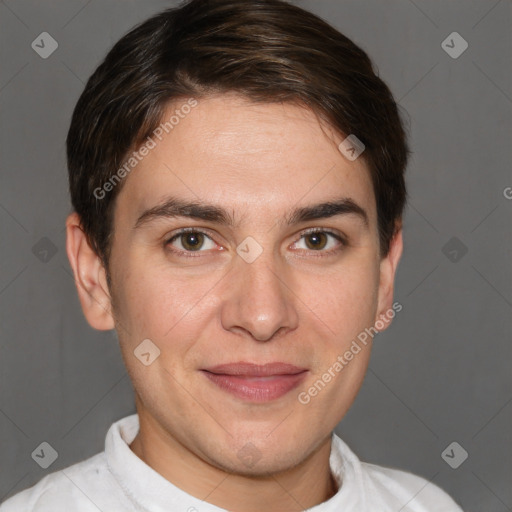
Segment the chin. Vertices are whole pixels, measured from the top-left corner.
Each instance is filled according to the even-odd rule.
[[[208,452],[209,462],[222,470],[250,477],[265,477],[291,469],[305,459],[314,450],[314,446],[308,447],[306,438],[293,441],[294,438],[287,433],[273,438],[269,434],[278,423],[274,423],[273,427],[257,434],[233,436],[226,440],[226,444],[217,442],[210,444]]]
[[[238,452],[234,459],[222,460],[214,461],[214,465],[225,471],[253,478],[263,478],[272,476],[281,473],[294,467],[302,461],[297,456],[300,450],[294,450],[294,455],[292,456],[288,453],[268,453],[270,452],[260,453],[252,448],[245,447],[241,449],[240,458]]]

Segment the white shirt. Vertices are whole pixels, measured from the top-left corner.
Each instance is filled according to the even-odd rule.
[[[168,481],[132,452],[129,446],[139,431],[139,419],[137,414],[132,414],[112,424],[106,435],[105,450],[83,461],[47,475],[33,486],[15,495],[0,505],[0,512],[226,512],[225,510],[190,495]],[[333,432],[330,459],[331,471],[338,485],[338,492],[328,500],[309,509],[308,512],[462,512],[461,508],[440,488],[422,478],[406,472],[361,462],[343,441]]]

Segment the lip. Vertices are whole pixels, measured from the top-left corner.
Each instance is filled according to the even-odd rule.
[[[245,362],[237,362],[218,365],[204,370],[216,374],[253,377],[263,377],[281,375],[289,375],[301,373],[307,369],[305,368],[301,368],[291,364],[282,362],[272,362],[261,365]]]
[[[261,403],[275,400],[282,397],[298,386],[304,379],[308,370],[288,363],[276,362],[260,365],[243,362],[218,365],[201,371],[209,380],[221,389],[242,400]]]

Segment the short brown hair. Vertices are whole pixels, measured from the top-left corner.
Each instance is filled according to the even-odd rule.
[[[388,87],[376,74],[366,53],[345,36],[314,14],[281,0],[192,0],[157,14],[134,28],[116,43],[89,79],[75,107],[67,139],[67,154],[71,200],[89,242],[108,270],[113,228],[112,222],[115,199],[123,185],[116,186],[101,200],[93,192],[104,185],[122,165],[130,151],[137,148],[159,125],[167,102],[183,97],[203,98],[213,93],[236,92],[255,102],[292,102],[309,108],[344,136],[355,134],[365,145],[363,157],[369,169],[376,199],[381,257],[385,256],[406,203],[405,170],[409,153],[405,132],[398,108]]]

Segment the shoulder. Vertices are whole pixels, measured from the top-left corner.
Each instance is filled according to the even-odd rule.
[[[0,512],[64,512],[69,504],[73,503],[73,512],[98,512],[98,507],[103,511],[105,504],[111,505],[114,501],[119,501],[119,497],[115,498],[116,485],[106,463],[105,453],[101,452],[85,460],[58,471],[48,474],[31,487],[22,491],[8,499],[0,505]]]
[[[362,462],[361,464],[363,472],[370,488],[370,497],[374,497],[375,504],[383,501],[397,507],[404,512],[429,512],[433,510],[437,512],[462,512],[462,510],[448,494],[438,486],[424,478],[405,471]]]
[[[362,462],[344,441],[334,432],[330,462],[332,471],[340,485],[339,494],[346,499],[349,495],[352,503],[357,503],[357,510],[387,512],[456,512],[463,512],[451,497],[438,486],[424,478],[398,469]]]

